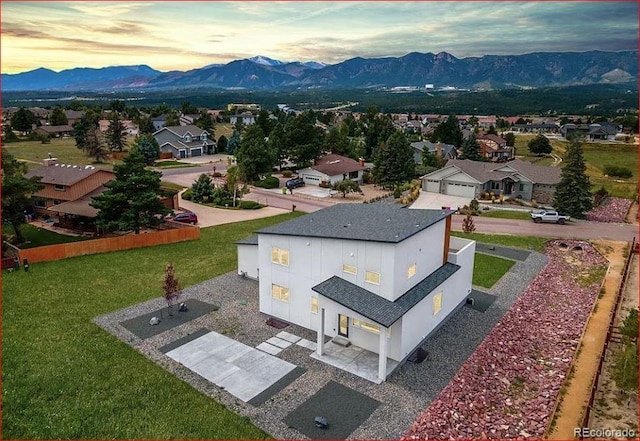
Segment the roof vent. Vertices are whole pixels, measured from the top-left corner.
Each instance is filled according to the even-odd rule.
[[[79,167],[77,165],[73,165],[74,170],[75,169]]]
[[[55,167],[59,167],[61,165],[57,163],[54,164]]]
[[[341,160],[336,160],[332,161],[329,161],[328,164],[335,164],[341,162]]]
[[[71,168],[73,166],[71,164],[67,164],[66,166],[67,168]]]

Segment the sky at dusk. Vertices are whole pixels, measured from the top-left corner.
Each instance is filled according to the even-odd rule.
[[[1,1],[1,73],[14,73],[45,67],[58,71],[71,68],[145,64],[162,71],[191,69],[250,57],[258,54],[285,61],[318,61],[331,64],[358,56],[365,57],[401,56],[411,52],[448,52],[459,58],[495,54],[519,54],[542,51],[638,50],[638,4],[634,2],[465,2],[315,2],[151,2],[27,2]]]

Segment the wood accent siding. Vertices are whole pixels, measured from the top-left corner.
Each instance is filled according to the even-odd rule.
[[[71,185],[67,185],[64,191],[56,190],[54,184],[43,184],[46,186],[43,189],[34,194],[34,196],[50,199],[55,199],[63,201],[71,201],[79,199],[94,190],[115,178],[114,174],[111,172],[103,170],[98,170],[97,172],[78,182]]]
[[[443,245],[443,265],[447,263],[448,259],[448,256],[450,245],[451,228],[452,222],[452,215],[448,215],[446,219],[445,224],[444,247]]]

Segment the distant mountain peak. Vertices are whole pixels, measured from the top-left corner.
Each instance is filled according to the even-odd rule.
[[[270,66],[277,66],[285,64],[284,62],[264,56],[260,55],[258,55],[247,59],[255,63]]]

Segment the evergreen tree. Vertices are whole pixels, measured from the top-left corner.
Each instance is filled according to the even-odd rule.
[[[167,115],[165,123],[165,127],[169,127],[178,126],[180,125],[178,113],[174,110],[171,110],[171,111],[167,113]]]
[[[543,134],[539,134],[528,142],[528,147],[531,153],[538,155],[550,154],[552,151],[552,147],[550,141]]]
[[[415,170],[415,162],[413,158],[413,151],[408,141],[402,132],[397,131],[390,136],[388,140],[379,147],[374,162],[374,167],[373,172],[375,180],[382,185],[399,184],[409,181],[413,178]]]
[[[228,140],[225,135],[221,135],[218,140],[217,143],[217,150],[219,153],[223,153],[227,151]]]
[[[16,142],[20,141],[18,137],[9,125],[4,125],[3,128],[3,132],[4,136],[2,138],[2,143],[7,143]]]
[[[482,160],[480,152],[480,146],[476,138],[475,134],[472,133],[462,144],[462,150],[461,154],[460,159],[468,159],[476,161]]]
[[[270,134],[274,127],[274,121],[270,117],[270,113],[266,110],[262,109],[258,114],[256,119],[256,123],[262,130],[266,134]]]
[[[234,130],[230,138],[229,139],[226,150],[229,155],[234,155],[239,146],[241,141],[240,136],[238,132]]]
[[[440,142],[453,145],[459,149],[463,142],[463,134],[460,128],[458,119],[454,114],[450,114],[445,122],[439,124],[435,129],[430,138],[430,142]]]
[[[488,130],[487,133],[488,134],[498,135],[496,128],[492,125],[490,125]]]
[[[516,138],[515,134],[511,132],[507,132],[503,137],[503,138],[506,142],[506,145],[510,147],[511,147],[515,146],[515,142]]]
[[[382,143],[386,142],[392,134],[396,131],[393,125],[391,118],[387,115],[379,114],[375,106],[371,106],[363,116],[363,129],[365,141],[364,152],[364,158],[369,159],[374,158],[378,149]]]
[[[259,174],[269,172],[273,166],[275,159],[275,155],[267,148],[264,135],[261,128],[257,125],[252,125],[247,130],[236,153],[237,163],[240,175],[245,182],[252,181],[258,179]]]
[[[110,123],[108,128],[105,133],[105,141],[108,147],[111,152],[122,152],[127,144],[126,136],[127,136],[123,122],[118,112],[112,111],[109,120]]]
[[[586,174],[586,166],[583,156],[582,145],[579,140],[572,140],[568,145],[566,154],[564,160],[565,165],[562,169],[560,182],[556,186],[553,203],[555,209],[564,214],[580,219],[585,217],[585,213],[593,208],[593,198],[591,192],[591,184],[589,178]]]
[[[152,121],[150,117],[145,117],[139,116],[139,117],[135,119],[137,125],[138,125],[140,135],[141,134],[150,135],[154,133],[156,131]]]
[[[90,131],[96,130],[98,127],[98,115],[91,111],[87,111],[82,117],[73,124],[73,135],[75,139],[77,148],[82,150],[86,150],[86,140],[87,134]]]
[[[275,160],[275,164],[279,167],[281,167],[285,160],[290,156],[290,152],[287,147],[286,138],[283,125],[278,122],[274,127],[270,133],[268,139],[267,146],[274,155]]]
[[[68,119],[66,115],[63,110],[59,107],[57,105],[52,111],[49,117],[49,124],[52,126],[67,125],[68,123]]]
[[[27,171],[27,167],[25,163],[17,161],[6,149],[2,149],[2,162],[1,166],[2,174],[2,220],[11,224],[14,230],[16,237],[17,243],[23,243],[25,239],[20,227],[25,221],[25,209],[31,205],[31,195],[44,187],[40,182],[40,177],[27,178],[24,176]]]
[[[204,110],[203,110],[198,118],[194,122],[195,125],[208,133],[210,139],[215,139],[215,133],[214,124],[212,119],[210,115]]]
[[[155,161],[159,158],[160,154],[160,148],[156,139],[152,136],[147,134],[142,134],[144,135],[139,135],[133,145],[132,150],[136,150],[140,152],[146,165],[153,165]]]
[[[308,164],[318,158],[321,154],[323,131],[315,126],[316,119],[312,113],[307,111],[299,115],[293,115],[288,118],[284,126],[285,136],[285,143],[290,149],[290,155],[292,160],[299,166]]]
[[[199,177],[192,185],[192,200],[199,203],[206,200],[210,200],[213,194],[214,187],[211,179],[209,175],[203,173]]]
[[[88,131],[85,136],[84,141],[84,149],[88,156],[93,157],[96,163],[100,163],[107,159],[108,155],[107,149],[101,137],[100,129],[94,129]]]
[[[163,205],[158,197],[161,193],[161,173],[146,169],[143,156],[139,151],[132,151],[124,158],[123,163],[114,166],[115,179],[104,185],[109,189],[102,194],[92,198],[91,206],[95,207],[98,211],[96,222],[98,226],[107,230],[133,231],[138,235],[142,227],[155,227],[161,224],[164,216],[170,213],[169,209]]]

